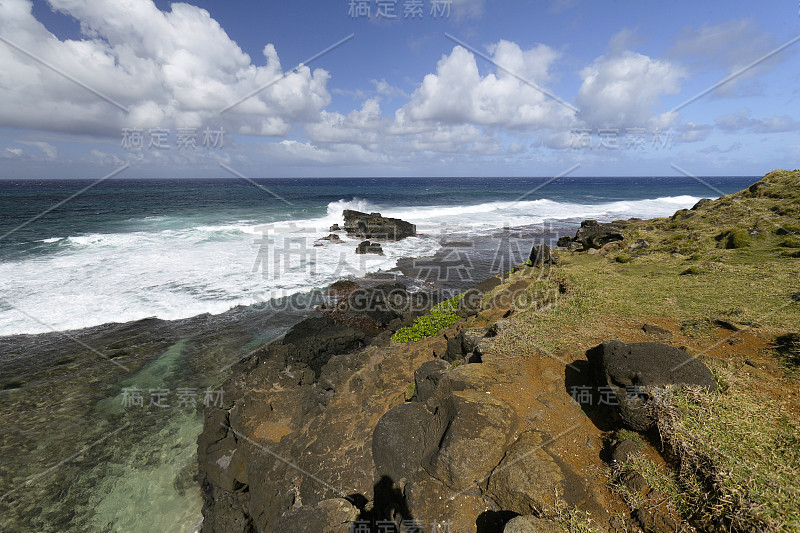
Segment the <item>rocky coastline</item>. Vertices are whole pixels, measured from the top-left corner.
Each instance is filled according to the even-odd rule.
[[[529,262],[474,286],[452,305],[456,323],[412,342],[399,342],[398,332],[424,321],[437,299],[397,284],[332,286],[333,303],[293,327],[287,334],[238,362],[224,387],[225,405],[206,407],[198,449],[205,532],[327,532],[378,531],[429,532],[641,531],[658,532],[709,530],[724,526],[728,518],[682,507],[643,465],[654,464],[666,472],[692,464],[677,434],[672,394],[721,395],[719,364],[739,355],[748,357],[786,325],[777,324],[752,332],[740,322],[716,318],[710,335],[725,335],[724,350],[691,333],[688,321],[645,305],[610,313],[602,302],[610,288],[585,296],[603,284],[589,275],[615,277],[613,291],[623,284],[631,306],[663,290],[668,303],[677,286],[693,284],[686,271],[715,268],[698,256],[712,249],[720,268],[739,257],[725,239],[703,234],[699,220],[715,229],[741,199],[787,199],[775,194],[781,184],[797,182],[798,172],[779,179],[769,174],[761,186],[684,210],[669,219],[617,221],[608,225],[585,220],[575,235],[564,235],[556,242],[533,241]],[[412,224],[355,212],[345,216],[344,231],[364,238],[389,240],[414,233]],[[648,296],[632,287],[667,279]],[[793,230],[781,219],[770,240]],[[760,522],[752,517],[730,529],[744,531]],[[794,256],[768,251],[785,262]]]

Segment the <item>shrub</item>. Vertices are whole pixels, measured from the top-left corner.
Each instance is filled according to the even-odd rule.
[[[458,303],[464,294],[462,294],[442,302],[431,308],[429,313],[417,318],[412,326],[401,328],[393,334],[392,340],[403,343],[413,342],[436,335],[439,331],[452,325],[459,321],[460,317],[455,313],[458,307]]]
[[[743,229],[733,229],[719,234],[716,238],[719,242],[719,246],[728,249],[735,249],[749,246],[751,242],[751,238],[748,232]]]

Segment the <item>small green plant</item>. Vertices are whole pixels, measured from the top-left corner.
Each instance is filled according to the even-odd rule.
[[[718,235],[714,238],[719,242],[718,247],[729,249],[735,249],[747,247],[751,244],[751,238],[748,232],[743,229],[732,229],[734,230],[729,230]]]
[[[458,307],[458,303],[464,294],[462,294],[442,302],[432,307],[429,313],[417,318],[412,326],[401,328],[393,334],[392,340],[402,343],[415,342],[422,339],[434,336],[441,330],[450,326],[458,322],[461,318],[455,313]]]
[[[645,444],[641,436],[637,433],[633,431],[625,429],[621,429],[616,434],[616,439],[621,442],[624,441],[631,441],[640,449],[644,448]]]
[[[410,402],[413,398],[415,393],[415,384],[416,383],[413,382],[409,383],[405,392],[405,400]]]
[[[615,260],[619,263],[629,263],[632,261],[632,257],[630,255],[626,254],[621,254],[617,256],[616,256]]]

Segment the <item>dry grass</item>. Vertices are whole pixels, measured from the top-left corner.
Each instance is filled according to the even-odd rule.
[[[705,529],[727,531],[800,531],[800,425],[786,416],[777,400],[769,397],[763,383],[756,383],[754,377],[719,366],[714,370],[725,387],[724,392],[713,394],[692,390],[685,390],[674,395],[669,403],[661,406],[658,425],[662,438],[678,461],[679,498],[692,518]]]
[[[777,337],[798,331],[800,312],[800,171],[778,171],[768,174],[757,187],[709,203],[694,211],[679,212],[675,217],[632,223],[625,231],[626,245],[639,239],[647,240],[652,248],[626,255],[626,262],[617,262],[618,252],[602,255],[562,252],[560,262],[543,278],[539,269],[523,269],[511,275],[508,283],[494,292],[501,292],[517,279],[539,277],[530,289],[541,294],[560,288],[556,303],[543,309],[528,305],[515,305],[514,326],[498,335],[495,347],[499,355],[531,357],[558,354],[565,350],[578,353],[620,331],[620,326],[659,316],[682,327],[680,331],[700,347],[718,345],[714,317],[733,317],[737,322],[757,324],[751,332],[770,344]],[[736,371],[719,360],[708,358],[723,391],[714,395],[685,390],[673,396],[672,404],[662,405],[658,427],[675,471],[668,471],[641,456],[627,466],[640,472],[655,489],[669,497],[672,505],[703,531],[800,531],[800,427],[797,422],[797,396],[790,410],[780,399],[796,389],[796,379],[783,376],[759,377]],[[793,362],[798,352],[794,336],[775,354]]]

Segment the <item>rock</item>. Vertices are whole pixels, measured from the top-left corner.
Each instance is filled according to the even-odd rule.
[[[624,237],[620,231],[618,225],[612,224],[603,224],[593,220],[586,220],[581,223],[581,227],[577,231],[573,241],[580,243],[584,250],[593,249],[599,249],[611,242],[624,240]]]
[[[380,418],[373,433],[372,446],[372,456],[379,476],[387,476],[396,482],[413,479],[416,473],[420,471],[422,464],[433,451],[438,443],[430,430],[434,416],[428,411],[423,403],[411,402],[395,406]]]
[[[427,478],[407,483],[404,488],[404,496],[410,513],[420,528],[406,527],[405,533],[434,533],[475,531],[476,522],[475,517],[480,515],[486,508],[486,503],[477,491],[467,491],[463,493],[455,493],[436,479]],[[440,524],[437,528],[432,524]]]
[[[352,503],[342,498],[337,498],[322,501],[314,505],[304,505],[283,514],[275,527],[276,532],[290,531],[294,533],[349,533],[352,528],[352,522],[358,519],[360,512]]]
[[[424,403],[433,396],[441,378],[450,367],[450,365],[447,361],[440,359],[436,359],[425,363],[414,372],[415,389],[414,400]]]
[[[549,454],[545,445],[551,439],[540,431],[529,431],[522,434],[506,453],[503,459],[490,477],[487,491],[493,499],[502,509],[520,514],[541,514],[547,511],[552,511],[555,505],[555,490],[570,507],[585,502],[590,498],[584,483],[578,474],[565,464]]]
[[[704,198],[700,200],[690,209],[694,211],[712,202],[712,200],[708,198]]]
[[[429,309],[431,305],[429,294],[422,292],[410,294],[402,283],[385,283],[372,287],[360,288],[349,293],[347,298],[337,303],[335,310],[327,314],[339,324],[356,323],[359,317],[365,317],[371,320],[376,326],[381,328],[398,329],[411,324],[415,318]]]
[[[329,231],[332,232],[337,232],[342,231],[341,226],[340,228],[339,224],[334,224],[330,227]]]
[[[451,363],[457,361],[476,362],[480,362],[481,354],[480,345],[482,340],[486,338],[487,332],[486,328],[474,328],[459,331],[457,335],[448,339],[447,344],[447,350],[444,357],[445,360]]]
[[[650,324],[645,324],[642,326],[642,330],[649,335],[651,335],[663,339],[671,339],[673,335],[669,330]]]
[[[644,494],[651,488],[645,478],[636,470],[631,470],[624,473],[620,478],[621,483],[631,491],[635,493]]]
[[[368,214],[352,210],[343,210],[344,224],[344,230],[350,235],[365,239],[391,241],[396,241],[407,237],[416,235],[416,226],[405,221],[398,219],[383,217],[378,213],[372,213]]]
[[[477,315],[481,311],[482,307],[483,292],[473,288],[465,292],[458,302],[456,313],[460,318],[466,318]]]
[[[491,326],[486,333],[486,337],[494,337],[500,334],[511,326],[511,321],[504,319],[500,319]]]
[[[616,394],[620,417],[626,426],[636,431],[645,431],[652,427],[654,420],[649,408],[653,394],[667,386],[689,385],[702,387],[710,391],[716,391],[717,387],[710,370],[700,361],[692,357],[684,351],[664,344],[651,342],[627,344],[611,339],[587,351],[587,356],[598,385],[610,387]]]
[[[283,339],[283,343],[288,349],[286,364],[303,363],[307,365],[319,376],[319,372],[332,355],[345,353],[364,345],[366,337],[365,332],[355,329],[337,325],[330,319],[326,317],[312,317],[302,321],[289,330]]]
[[[638,453],[640,453],[642,445],[632,440],[625,439],[617,443],[612,453],[612,460],[620,463],[625,462]]]
[[[364,240],[357,247],[355,253],[358,254],[371,254],[384,255],[381,245],[378,243],[373,243],[368,240]]]
[[[543,244],[533,246],[529,258],[533,266],[541,266],[546,264],[551,265],[557,263],[557,258],[552,254],[549,246],[543,243]]]
[[[558,238],[557,242],[557,246],[560,247],[568,247],[573,241],[573,237],[569,236],[562,236]]]
[[[543,518],[539,518],[531,515],[513,517],[504,527],[503,533],[563,533],[564,530],[557,524],[549,520]]]
[[[329,286],[328,293],[333,296],[337,296],[344,295],[348,294],[359,288],[358,283],[350,280],[340,280],[335,282]]]
[[[432,476],[454,490],[459,491],[485,482],[490,473],[504,457],[508,443],[518,422],[514,409],[503,401],[486,395],[483,391],[473,390],[454,391],[444,399],[431,429],[441,428],[445,430],[442,437],[436,441],[440,445],[424,469]]]
[[[326,237],[321,238],[320,240],[326,240],[335,243],[341,243],[343,242],[341,238],[337,235],[332,233],[333,234],[330,234]]]
[[[678,526],[672,518],[663,512],[659,512],[659,510],[641,509],[637,509],[632,513],[632,517],[640,524],[644,531],[651,533],[672,533],[678,530]]]
[[[651,246],[649,242],[643,239],[638,239],[635,243],[631,244],[629,248],[629,252],[634,253],[641,250],[645,250],[650,248]]]

